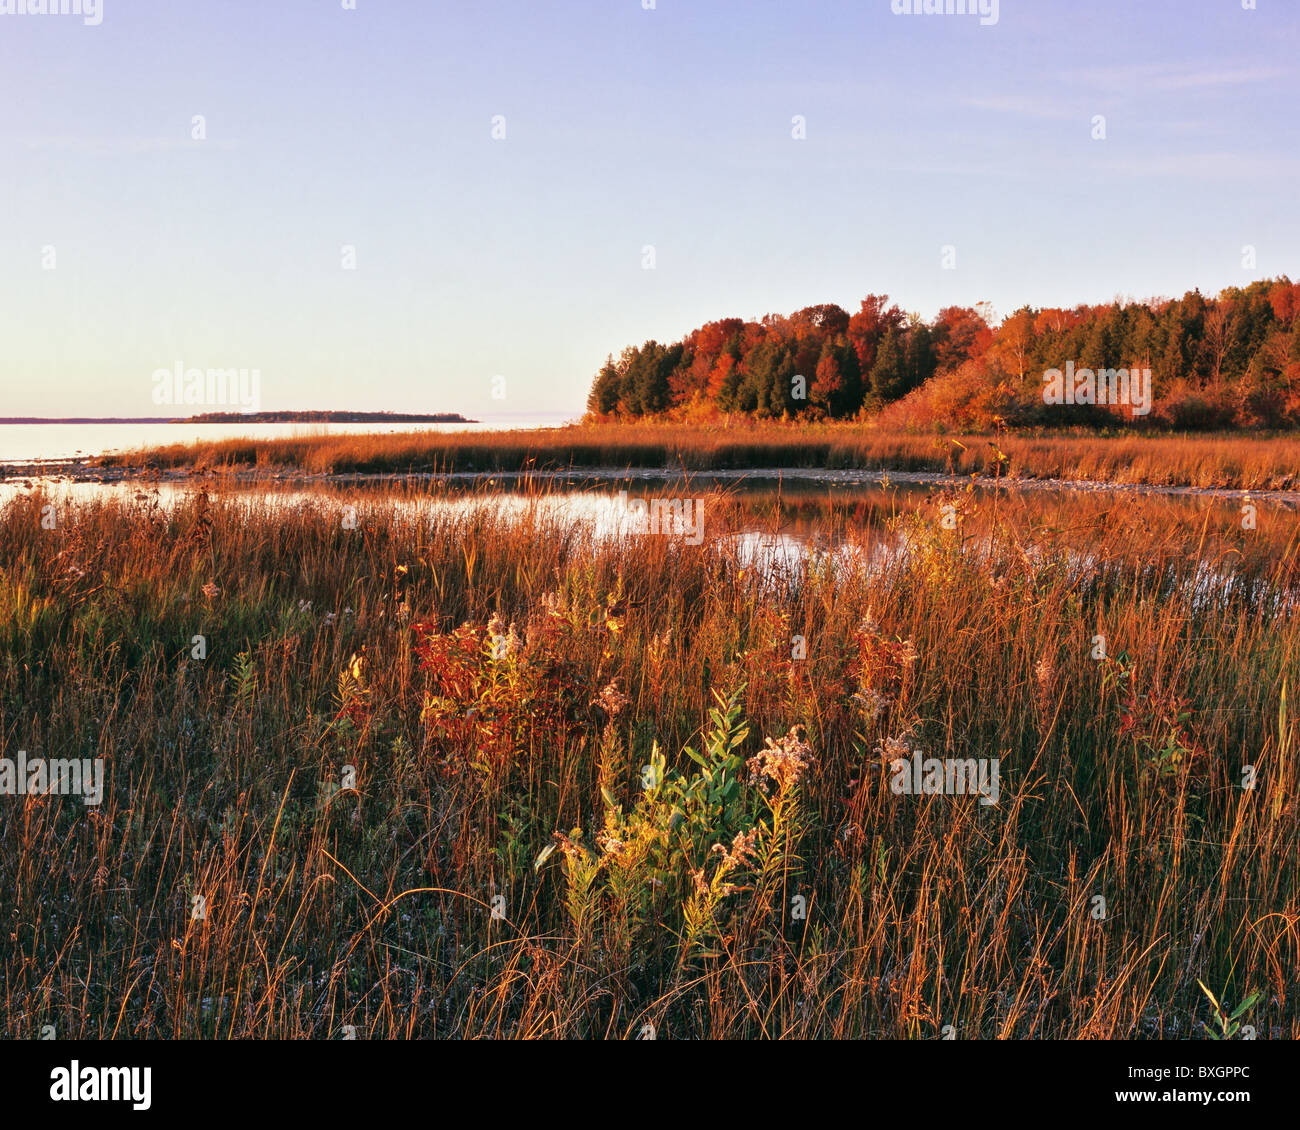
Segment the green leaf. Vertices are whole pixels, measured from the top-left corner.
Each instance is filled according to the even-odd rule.
[[[1244,1014],[1260,997],[1260,993],[1253,993],[1244,1000],[1233,1013],[1229,1016],[1229,1020],[1236,1020]]]

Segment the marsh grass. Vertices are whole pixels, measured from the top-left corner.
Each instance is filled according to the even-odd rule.
[[[854,424],[786,424],[748,421],[731,427],[657,423],[592,425],[528,431],[370,435],[312,435],[272,440],[225,440],[193,445],[176,445],[103,457],[98,461],[108,467],[292,470],[313,474],[555,471],[570,468],[660,468],[692,471],[781,467],[942,472],[1135,484],[1294,491],[1300,483],[1300,439],[1295,436],[1129,434],[1110,437],[1087,432],[1042,435],[954,436],[889,433]]]
[[[424,510],[425,496],[337,492],[285,507],[203,490],[168,508],[151,495],[65,507],[56,530],[42,529],[40,492],[14,499],[0,515],[0,751],[106,759],[106,798],[97,809],[69,797],[0,797],[2,1029],[7,1036],[142,1037],[397,1037],[938,1037],[949,1024],[960,1038],[1199,1036],[1215,1016],[1199,981],[1233,1004],[1259,994],[1242,1020],[1265,1038],[1300,1036],[1297,832],[1297,520],[1278,510],[1245,532],[1232,508],[1183,511],[1157,501],[994,499],[955,488],[886,514],[827,502],[820,516],[840,547],[903,546],[870,571],[833,552],[808,552],[792,568],[762,567],[738,552],[737,532],[783,519],[776,505],[710,495],[707,539],[696,548],[671,537],[600,537],[550,511],[509,521],[486,508]],[[1000,758],[1001,799],[892,794],[886,753],[917,745],[933,756]],[[763,776],[756,754],[797,734],[808,744],[807,771]],[[356,506],[355,530],[339,521],[343,504]]]

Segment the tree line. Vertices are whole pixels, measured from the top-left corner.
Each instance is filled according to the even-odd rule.
[[[853,314],[834,304],[809,306],[789,315],[767,315],[756,321],[733,317],[707,323],[670,345],[651,340],[610,357],[597,374],[588,397],[588,412],[599,419],[667,414],[681,419],[737,412],[760,418],[840,419],[879,416],[905,426],[971,426],[1109,422],[1122,415],[1103,406],[1044,404],[1043,373],[1072,361],[1079,367],[1151,369],[1157,411],[1142,423],[1194,428],[1300,425],[1300,284],[1283,277],[1226,289],[1211,299],[1194,290],[1181,297],[1058,308],[1024,307],[997,321],[988,305],[946,307],[930,321],[906,312],[883,295],[868,295]]]

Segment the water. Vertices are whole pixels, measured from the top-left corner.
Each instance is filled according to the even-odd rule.
[[[517,428],[555,427],[567,422],[563,417],[501,416],[475,423],[264,423],[137,423],[0,424],[0,463],[29,463],[47,460],[64,460],[149,447],[246,437],[260,439],[290,438],[302,435],[477,431]]]
[[[771,576],[789,575],[807,564],[830,562],[835,568],[878,572],[891,568],[911,552],[913,535],[893,521],[903,515],[934,511],[926,484],[895,483],[888,489],[843,484],[786,484],[780,497],[763,481],[732,482],[723,493],[698,496],[687,527],[648,529],[645,514],[634,511],[635,502],[661,493],[681,499],[681,484],[627,483],[628,489],[559,488],[529,495],[488,476],[467,489],[346,489],[335,486],[227,486],[210,489],[210,497],[250,516],[295,515],[336,523],[345,505],[354,506],[360,527],[376,522],[426,525],[431,529],[468,531],[477,517],[490,516],[506,525],[566,532],[592,545],[660,533],[687,545],[718,544],[740,564]],[[999,503],[1027,540],[1022,554],[1037,566],[1056,553],[1066,562],[1072,581],[1082,585],[1115,561],[1111,549],[1098,557],[1091,536],[1101,515],[1130,517],[1147,531],[1129,550],[1131,566],[1162,568],[1196,608],[1237,595],[1253,601],[1267,615],[1289,615],[1300,605],[1300,593],[1293,584],[1275,585],[1258,575],[1258,566],[1243,570],[1239,552],[1224,541],[1223,531],[1206,538],[1210,514],[1235,524],[1237,503],[1205,495],[1128,499],[1085,494],[1032,492],[1004,497]],[[127,504],[127,521],[137,508],[170,510],[204,489],[192,483],[89,482],[66,479],[15,479],[0,482],[0,519],[10,503],[37,491],[68,518],[66,507],[112,501]],[[1300,520],[1291,505],[1260,506],[1260,532],[1268,531],[1274,551],[1290,552]],[[979,559],[992,547],[985,522],[965,537],[967,554]],[[1192,571],[1177,565],[1194,543],[1197,555]],[[985,519],[994,491],[980,491]],[[1164,533],[1147,544],[1151,528]]]

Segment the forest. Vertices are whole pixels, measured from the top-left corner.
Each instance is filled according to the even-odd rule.
[[[653,416],[697,420],[734,412],[769,419],[874,419],[882,425],[912,430],[986,429],[990,427],[1094,425],[1203,430],[1242,428],[1286,429],[1300,425],[1300,285],[1285,276],[1225,289],[1212,299],[1194,290],[1177,299],[1122,300],[1067,309],[1023,307],[999,320],[988,305],[944,307],[931,321],[904,310],[884,295],[868,294],[854,314],[833,303],[809,306],[788,315],[767,315],[756,321],[733,317],[712,321],[670,344],[651,340],[610,357],[595,377],[587,402],[589,418],[600,420]],[[1151,369],[1155,410],[1140,418],[1113,405],[1046,404],[1043,395],[1044,373],[1072,361],[1076,367]]]

